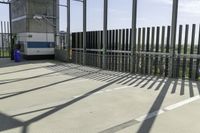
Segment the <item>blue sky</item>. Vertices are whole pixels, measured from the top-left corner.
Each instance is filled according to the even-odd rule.
[[[155,26],[166,25],[170,25],[171,21],[172,0],[138,0],[138,16],[137,25],[138,27]],[[108,29],[131,28],[131,12],[132,0],[109,0]],[[200,4],[200,0],[179,0],[179,6],[178,23],[181,24],[194,24],[192,23],[198,24],[200,21],[200,9],[199,11]],[[87,23],[88,25],[87,30],[102,30],[103,26],[103,0],[88,0]],[[82,3],[73,1],[71,3],[71,27],[72,31],[82,31]],[[66,9],[63,7],[61,7],[60,12],[60,30],[66,30]],[[8,7],[4,5],[0,7],[0,20],[8,20]],[[60,4],[65,4],[67,0],[60,0]]]

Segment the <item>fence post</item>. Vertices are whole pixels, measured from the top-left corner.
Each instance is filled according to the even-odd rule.
[[[70,26],[71,24],[70,23],[71,19],[70,21],[70,9],[71,5],[70,4],[70,0],[67,0],[67,45],[66,43],[67,47],[66,46],[67,50],[67,59],[69,62],[70,56],[70,43],[71,45],[70,41],[71,43],[70,38],[70,31],[71,33],[70,29],[71,31]]]
[[[135,73],[136,56],[136,31],[137,17],[137,0],[133,0],[132,5],[132,28],[131,39],[132,37],[131,42],[131,73]]]
[[[172,17],[172,21],[171,28],[172,26],[171,35],[171,39],[170,54],[170,58],[171,58],[170,62],[169,77],[173,77],[174,70],[175,66],[174,67],[175,61],[174,59],[176,55],[175,51],[176,37],[177,22],[178,8],[178,0],[173,0],[173,4]]]
[[[14,50],[14,45],[13,41],[14,43],[13,39],[14,40],[12,32],[12,16],[11,7],[11,3],[9,3],[9,18],[10,24],[9,22],[10,26],[10,42],[11,42],[10,46],[10,50],[11,60],[14,60],[14,54],[13,56]]]
[[[87,23],[87,0],[83,0],[83,65],[86,65],[86,42],[87,44],[86,37]]]
[[[107,45],[107,26],[108,12],[108,0],[104,0],[104,18],[103,22],[104,20],[103,25],[103,69],[106,69],[106,59]]]

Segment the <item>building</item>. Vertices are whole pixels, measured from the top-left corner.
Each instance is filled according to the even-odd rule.
[[[56,39],[55,35],[56,31],[56,27],[59,21],[57,20],[60,19],[56,17],[58,13],[58,8],[57,4],[58,0],[13,0],[12,4],[11,5],[12,23],[13,33],[17,35],[17,40],[16,42],[21,45],[22,54],[25,56],[23,57],[28,59],[37,58],[47,58],[51,57],[51,59],[54,55],[54,51]]]

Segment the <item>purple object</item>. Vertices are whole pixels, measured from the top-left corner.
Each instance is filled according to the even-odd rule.
[[[14,53],[14,58],[15,62],[20,62],[21,60],[21,54],[19,50],[15,50]]]

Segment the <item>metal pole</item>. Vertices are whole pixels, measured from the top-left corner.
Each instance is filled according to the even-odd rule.
[[[56,28],[55,26],[56,30],[56,44],[57,46],[60,45],[59,31],[59,0],[56,0]]]
[[[106,69],[106,59],[107,45],[107,26],[108,12],[108,0],[104,0],[104,13],[103,28],[103,69]]]
[[[132,5],[132,31],[131,38],[132,36],[131,43],[131,73],[135,73],[136,58],[136,31],[137,17],[137,0],[133,0]]]
[[[67,0],[67,59],[69,62],[70,56],[70,49],[71,43],[70,44],[71,40],[70,31],[71,33],[70,24],[71,26],[70,21],[71,21],[70,18],[70,9],[71,3],[70,5],[70,0]]]
[[[176,55],[175,50],[176,46],[175,48],[176,40],[176,36],[177,24],[178,8],[178,0],[173,0],[173,6],[172,17],[171,32],[171,43],[170,50],[171,60],[169,65],[170,65],[169,73],[169,77],[173,77],[173,75],[175,67],[174,64],[175,66],[175,57]]]
[[[83,0],[83,65],[86,65],[86,45],[87,41],[86,43],[86,37],[87,23],[87,0]]]
[[[10,49],[11,47],[10,52],[11,60],[14,60],[14,54],[13,56],[14,50],[14,40],[12,32],[13,32],[12,29],[12,16],[11,7],[11,3],[9,3],[9,14],[10,28]]]

